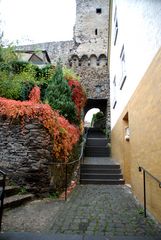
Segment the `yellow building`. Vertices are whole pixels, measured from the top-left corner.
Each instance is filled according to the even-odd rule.
[[[112,152],[112,157],[121,163],[126,183],[131,184],[132,188],[134,194],[143,205],[144,200],[143,195],[143,173],[138,171],[138,167],[141,166],[153,176],[151,176],[145,171],[147,210],[161,223],[161,189],[158,182],[161,181],[161,47],[161,30],[160,26],[161,18],[161,1],[142,0],[138,1],[134,0],[110,0],[110,15],[109,54],[110,87],[111,91],[111,130]]]

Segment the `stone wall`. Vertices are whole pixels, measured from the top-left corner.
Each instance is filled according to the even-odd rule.
[[[109,87],[108,74],[108,70],[106,66],[102,67],[96,67],[96,68],[88,66],[84,66],[80,67],[78,66],[75,70],[80,77],[80,80],[85,89],[87,94],[87,98],[97,99],[101,99],[101,98],[106,99],[108,98],[109,90],[108,92]]]
[[[56,64],[59,60],[60,59],[63,64],[66,64],[68,61],[68,57],[70,53],[70,52],[74,45],[74,41],[70,40],[72,41],[68,41],[50,42],[40,43],[28,45],[20,46],[17,47],[18,50],[33,50],[37,51],[41,50],[45,50],[47,51],[50,58],[52,64]]]
[[[18,120],[10,122],[10,120],[1,117],[0,120],[0,167],[7,172],[7,176],[11,179],[11,182],[15,183],[21,186],[24,186],[30,189],[30,191],[37,194],[41,194],[49,191],[50,187],[50,176],[48,164],[49,162],[53,161],[52,150],[52,141],[48,132],[42,125],[35,121],[31,122],[26,122],[23,128]]]

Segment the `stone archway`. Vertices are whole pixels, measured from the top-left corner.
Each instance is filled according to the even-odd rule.
[[[101,112],[102,111],[106,117],[107,115],[107,99],[88,99],[86,104],[84,108],[84,117],[88,111],[93,108],[99,108]]]
[[[106,130],[106,134],[109,141],[110,143],[110,120],[109,103],[109,99],[104,98],[100,99],[95,99],[89,98],[88,97],[87,102],[84,108],[84,119],[86,115],[86,114],[89,110],[93,108],[98,108],[102,113],[103,111],[103,113],[105,117],[105,122],[104,122]]]
[[[96,108],[100,110],[102,112],[103,112],[104,115],[106,119],[106,127],[109,121],[107,118],[108,118],[107,109],[107,99],[88,99],[86,104],[84,108],[84,117],[85,117],[87,112],[91,109]]]

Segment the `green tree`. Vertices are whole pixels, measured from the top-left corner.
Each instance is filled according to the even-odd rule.
[[[37,66],[33,65],[32,63],[21,61],[19,61],[15,51],[14,47],[10,46],[4,48],[1,42],[0,43],[0,96],[3,97],[18,100],[27,100],[28,98],[29,92],[30,92],[34,85],[36,85],[40,86],[41,90],[41,96],[43,101],[44,97],[44,93],[49,81],[53,75],[53,74],[55,70],[53,66],[52,65],[48,65],[44,67],[41,69]]]
[[[49,83],[45,93],[45,102],[46,102],[54,109],[59,110],[60,114],[64,116],[66,118],[72,123],[78,124],[78,120],[76,114],[76,110],[74,102],[72,100],[72,95],[70,87],[68,85],[67,81],[64,79],[62,67],[60,63],[58,63],[56,68],[55,73],[53,77]]]

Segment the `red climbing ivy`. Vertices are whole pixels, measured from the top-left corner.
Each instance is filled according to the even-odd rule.
[[[29,95],[29,100],[33,102],[34,103],[40,103],[40,93],[41,95],[40,88],[38,86],[34,86],[36,87],[33,87]]]
[[[72,92],[72,99],[76,106],[77,112],[77,116],[80,120],[81,112],[86,102],[86,95],[84,90],[81,85],[79,81],[71,78],[68,78],[66,77],[67,80]]]
[[[26,117],[29,119],[37,119],[47,129],[54,140],[53,147],[53,154],[55,158],[60,160],[67,161],[70,153],[74,145],[79,140],[80,134],[80,130],[76,126],[72,125],[63,117],[57,111],[53,111],[51,107],[47,104],[40,104],[40,89],[36,86],[31,90],[29,97],[29,101],[20,101],[12,100],[4,98],[0,98],[0,115],[4,115],[10,118],[15,119],[20,117],[24,121]]]

